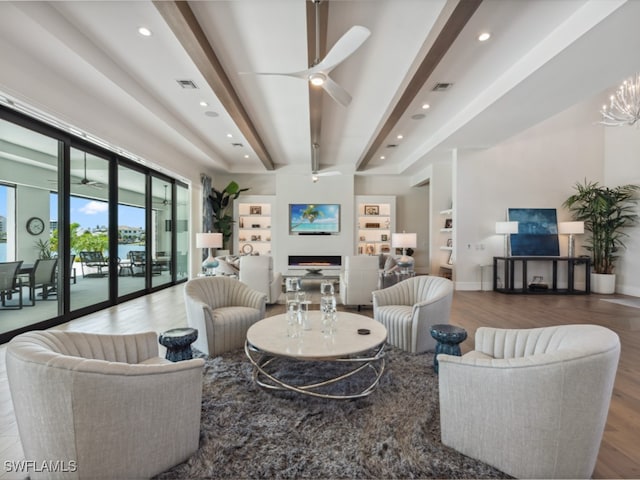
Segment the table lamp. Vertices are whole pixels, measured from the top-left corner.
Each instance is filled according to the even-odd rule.
[[[558,234],[569,234],[568,243],[568,257],[575,257],[575,245],[574,234],[584,234],[584,221],[572,221],[570,222],[559,222],[558,227]]]
[[[509,246],[508,241],[509,235],[518,233],[518,221],[501,221],[496,223],[496,234],[500,234],[504,235],[504,257],[509,257]]]
[[[214,272],[211,271],[219,265],[218,261],[212,256],[212,249],[222,248],[223,242],[223,235],[220,233],[196,233],[196,248],[208,248],[208,256],[201,265],[208,276]]]
[[[416,248],[417,244],[417,233],[409,233],[403,232],[401,233],[392,233],[392,241],[391,239],[392,248],[402,248],[402,257],[395,262],[402,268],[404,274],[406,273],[413,263],[413,259],[406,255],[406,248]]]

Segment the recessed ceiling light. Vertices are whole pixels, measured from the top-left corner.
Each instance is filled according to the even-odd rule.
[[[403,135],[402,134],[398,134],[397,137],[397,139],[403,139]]]
[[[143,36],[148,37],[152,35],[152,33],[148,28],[144,27],[139,27],[138,29],[138,33]]]
[[[204,101],[201,101],[199,102],[200,106],[204,107],[208,106],[208,103]]]
[[[379,157],[381,161],[382,160],[384,160],[387,158],[383,155]]]
[[[423,104],[421,108],[426,110],[427,109],[431,108],[429,107],[431,106],[427,103],[426,103],[424,104]]]
[[[247,155],[246,153],[244,156],[245,159],[248,159],[249,157],[248,153]]]
[[[487,41],[491,36],[491,34],[487,32],[483,32],[478,36],[478,40],[481,42]]]
[[[234,136],[230,133],[227,133],[227,138],[231,138]]]

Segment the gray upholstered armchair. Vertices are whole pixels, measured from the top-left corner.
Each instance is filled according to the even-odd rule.
[[[466,455],[485,462],[517,478],[591,478],[595,465],[608,412],[620,351],[620,343],[617,335],[609,329],[595,325],[565,325],[542,328],[509,330],[483,327],[478,329],[475,336],[475,350],[460,357],[439,354],[439,387],[442,442]]]
[[[431,336],[430,327],[435,324],[448,324],[453,296],[453,283],[449,280],[441,277],[431,276],[416,276],[400,282],[390,287],[373,292],[374,319],[387,327],[389,344],[413,353],[420,353],[426,351],[435,350],[436,342]]]
[[[7,346],[6,363],[8,380],[20,437],[26,459],[37,463],[61,461],[70,472],[30,471],[31,478],[150,478],[189,458],[198,449],[201,407],[203,359],[196,359],[173,363],[158,356],[158,340],[155,332],[126,335],[105,335],[52,330],[30,332],[16,336]]]
[[[188,325],[200,331],[194,346],[201,351],[212,356],[243,347],[246,339],[246,333],[250,326],[264,318],[266,306],[266,294],[252,289],[238,280],[230,277],[215,276],[198,278],[188,281],[185,286],[184,294]]]

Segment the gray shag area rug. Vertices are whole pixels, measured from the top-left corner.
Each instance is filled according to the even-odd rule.
[[[242,349],[206,360],[204,375],[200,448],[189,460],[158,476],[160,480],[173,479],[315,478],[320,479],[463,478],[511,478],[504,473],[440,444],[438,381],[432,367],[433,354],[412,355],[390,347],[386,353],[386,368],[377,389],[368,397],[352,400],[330,400],[300,395],[294,392],[266,391],[253,383],[252,368]],[[304,377],[309,380],[330,369],[343,368],[330,363],[283,361],[280,366],[290,378]],[[342,391],[358,387],[357,379],[338,388]]]

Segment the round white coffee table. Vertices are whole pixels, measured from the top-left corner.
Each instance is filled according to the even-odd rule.
[[[266,318],[256,323],[249,328],[245,345],[245,351],[254,368],[253,379],[260,387],[276,390],[288,390],[321,398],[346,399],[363,397],[373,393],[385,369],[384,350],[387,333],[386,328],[379,322],[365,316],[347,312],[338,312],[338,316],[336,332],[331,335],[322,334],[321,311],[309,311],[311,329],[303,331],[301,337],[293,338],[287,336],[287,314],[281,314]],[[308,384],[293,382],[279,375],[282,362],[341,362],[349,365],[348,369],[342,371],[336,376],[331,376]],[[329,385],[344,381],[357,374],[364,375],[366,371],[372,381],[366,381],[358,390],[342,394],[334,394],[317,391]],[[358,331],[369,330],[369,334],[362,334]]]

